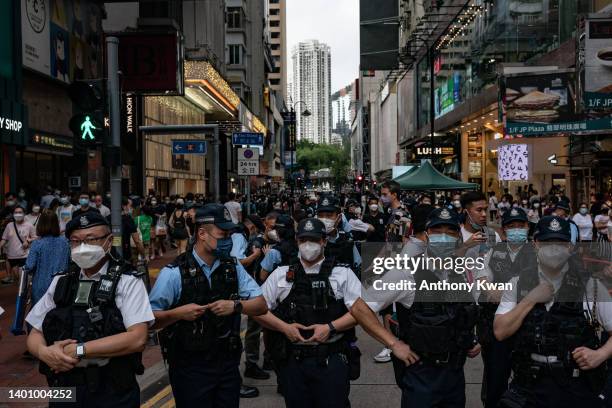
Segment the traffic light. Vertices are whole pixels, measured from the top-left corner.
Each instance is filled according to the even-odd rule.
[[[360,184],[363,180],[363,176],[361,175],[360,174],[357,178],[357,179]]]
[[[105,133],[104,120],[104,94],[102,85],[102,81],[97,80],[74,81],[68,88],[68,94],[74,105],[73,110],[74,114],[70,120],[69,126],[73,134],[75,146],[88,147],[94,147],[99,144],[103,143]]]

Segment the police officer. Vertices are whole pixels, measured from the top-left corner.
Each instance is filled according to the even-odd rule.
[[[379,202],[377,197],[373,195],[368,197],[367,204],[367,209],[363,217],[363,222],[364,222],[373,226],[374,230],[369,232],[367,238],[367,242],[385,242],[385,215],[380,210]]]
[[[465,274],[458,273],[451,269],[441,269],[438,261],[438,266],[429,270],[422,267],[412,273],[407,270],[392,269],[381,279],[396,282],[403,280],[415,283],[413,289],[376,291],[373,286],[367,289],[364,299],[358,299],[351,308],[351,313],[365,330],[392,351],[395,356],[406,364],[401,377],[402,407],[465,407],[465,381],[463,368],[467,357],[472,358],[479,354],[480,347],[476,341],[474,328],[477,320],[477,308],[470,292],[443,290],[435,291],[420,289],[425,281],[428,285],[445,281],[449,283],[466,283]],[[460,238],[460,226],[457,213],[445,207],[433,210],[427,220],[426,229],[428,242],[424,258],[452,258]],[[374,314],[396,301],[399,326],[399,339],[381,324]]]
[[[289,215],[279,214],[274,218],[269,219],[266,217],[269,226],[266,235],[269,241],[273,243],[272,247],[265,255],[261,263],[261,267],[260,276],[262,281],[265,281],[270,273],[279,266],[284,265],[289,265],[297,256],[297,245],[295,241],[295,232],[294,223]]]
[[[317,218],[324,224],[327,238],[327,243],[325,247],[325,257],[334,257],[337,261],[348,265],[359,274],[359,269],[361,265],[361,257],[356,247],[351,234],[344,231],[340,226],[342,222],[341,211],[339,204],[339,200],[333,196],[324,196],[321,200],[317,209]]]
[[[499,340],[505,340],[511,336],[515,336],[512,357],[514,377],[509,389],[501,399],[499,407],[531,406],[544,407],[601,407],[605,403],[599,396],[606,377],[605,362],[612,354],[612,339],[601,346],[598,333],[601,327],[609,332],[612,328],[612,304],[607,290],[583,270],[582,263],[572,252],[570,224],[562,218],[554,216],[546,216],[539,221],[536,229],[535,240],[536,259],[528,266],[521,269],[518,276],[510,279],[511,287],[504,291],[494,322],[494,335]]]
[[[240,388],[239,362],[241,353],[240,326],[240,313],[251,316],[265,313],[267,309],[260,288],[238,261],[229,256],[232,244],[230,233],[236,227],[227,209],[221,204],[207,204],[196,212],[195,223],[196,238],[192,250],[181,255],[171,264],[162,269],[150,296],[150,302],[156,318],[155,328],[163,329],[159,334],[163,354],[169,365],[169,376],[177,407],[238,407]]]
[[[137,407],[140,403],[140,391],[134,375],[143,373],[140,353],[144,350],[147,339],[147,329],[154,319],[143,282],[133,275],[133,268],[111,251],[112,235],[107,220],[97,212],[89,211],[70,221],[66,228],[66,235],[70,241],[72,261],[67,270],[55,276],[47,292],[28,314],[26,320],[33,328],[28,337],[27,343],[29,352],[40,360],[40,372],[46,376],[50,387],[76,387],[76,403],[70,405],[76,407]]]
[[[482,400],[485,407],[497,407],[499,400],[508,387],[508,382],[511,372],[511,364],[512,338],[501,341],[496,340],[493,334],[493,322],[498,305],[501,298],[502,291],[493,289],[480,292],[479,298],[480,316],[478,327],[479,342],[482,346],[482,356],[484,365],[482,395]],[[535,260],[535,255],[532,245],[527,244],[529,225],[527,215],[522,208],[513,208],[502,215],[502,228],[506,238],[505,242],[498,243],[485,255],[484,260],[485,268],[474,270],[474,277],[480,281],[496,283],[505,283],[517,275],[521,269]]]
[[[356,322],[347,310],[361,292],[361,284],[348,265],[338,264],[335,259],[324,255],[326,240],[325,225],[319,220],[310,218],[301,221],[298,226],[299,262],[277,268],[263,285],[264,296],[271,312],[257,318],[262,325],[273,331],[267,341],[275,346],[270,350],[278,372],[281,386],[287,407],[346,408],[348,401],[351,371],[349,363],[356,352],[348,342],[354,335],[350,333]]]

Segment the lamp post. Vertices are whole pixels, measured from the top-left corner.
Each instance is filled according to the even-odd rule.
[[[291,123],[289,131],[290,133],[290,137],[289,144],[291,156],[291,165],[289,174],[291,181],[291,194],[293,198],[294,192],[294,182],[293,177],[294,155],[297,151],[296,119],[295,109],[300,103],[304,104],[305,108],[301,113],[302,116],[307,117],[311,115],[311,113],[308,109],[304,101],[299,101],[294,103],[291,107],[290,113]]]

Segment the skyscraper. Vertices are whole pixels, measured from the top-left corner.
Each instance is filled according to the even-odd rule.
[[[305,102],[296,105],[297,127],[297,134],[298,140],[304,139],[316,143],[330,143],[332,122],[331,107],[331,55],[329,46],[316,40],[309,40],[295,45],[292,51],[293,72],[292,89],[292,103]],[[303,116],[302,112],[307,108],[310,112],[311,116]]]

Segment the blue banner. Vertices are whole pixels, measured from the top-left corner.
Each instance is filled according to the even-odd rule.
[[[176,155],[179,154],[202,154],[202,155],[207,153],[207,145],[206,141],[202,140],[172,140],[172,154]]]

